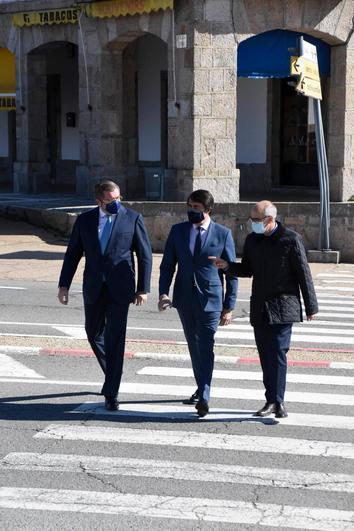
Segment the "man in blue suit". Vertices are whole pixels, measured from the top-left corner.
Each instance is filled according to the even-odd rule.
[[[152,265],[152,254],[149,240],[142,216],[136,212],[123,206],[120,202],[120,191],[118,185],[112,181],[104,180],[95,185],[95,196],[98,207],[79,215],[75,223],[64,259],[60,277],[58,299],[63,304],[67,304],[70,286],[81,257],[85,254],[85,267],[83,279],[83,293],[85,312],[85,328],[88,340],[105,375],[105,381],[101,392],[105,397],[105,405],[108,410],[117,410],[119,406],[117,396],[122,374],[128,311],[130,303],[143,304],[147,298],[147,294],[150,290],[150,281]],[[137,255],[138,277],[136,287],[133,252]]]
[[[170,306],[175,307],[178,311],[187,341],[195,379],[198,389],[185,403],[195,404],[199,417],[204,417],[209,411],[210,388],[214,363],[214,336],[218,325],[228,325],[232,319],[232,311],[235,305],[237,290],[237,278],[226,277],[226,288],[225,293],[222,275],[212,264],[216,256],[231,257],[235,260],[235,246],[230,229],[213,222],[210,217],[214,204],[213,196],[207,190],[197,190],[190,194],[187,201],[188,211],[188,221],[176,224],[172,228],[167,240],[160,268],[159,291],[159,309],[163,310]],[[178,268],[174,284],[173,301],[169,297],[169,291],[177,264]]]

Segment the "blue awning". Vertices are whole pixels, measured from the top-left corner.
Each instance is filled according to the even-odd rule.
[[[290,76],[290,59],[291,55],[297,55],[293,51],[289,51],[289,48],[298,49],[298,38],[302,36],[309,42],[317,47],[317,51],[320,75],[325,76],[330,76],[330,46],[321,40],[305,34],[284,30],[273,30],[252,37],[244,41],[238,46],[237,67],[237,73],[238,77],[256,78],[286,78]]]

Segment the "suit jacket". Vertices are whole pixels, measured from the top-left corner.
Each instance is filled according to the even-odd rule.
[[[83,292],[84,302],[90,304],[95,302],[100,293],[104,276],[109,291],[112,298],[116,303],[127,304],[134,301],[136,291],[146,293],[150,291],[150,281],[152,266],[152,252],[147,232],[141,215],[136,212],[121,205],[113,225],[110,238],[104,254],[102,256],[98,235],[99,211],[98,207],[79,215],[75,223],[64,259],[58,287],[65,287],[69,289],[81,257],[85,255],[85,266],[83,280]],[[137,287],[135,280],[134,260],[133,251],[137,255],[138,272]]]
[[[172,227],[166,243],[163,257],[160,268],[159,293],[168,295],[177,263],[178,269],[174,284],[173,297],[173,306],[179,308],[190,304],[192,291],[195,285],[203,311],[222,311],[222,309],[233,309],[235,305],[237,292],[237,279],[230,276],[226,277],[226,291],[224,292],[223,274],[214,265],[212,261],[208,260],[208,256],[218,256],[230,261],[235,261],[235,246],[230,229],[211,221],[207,234],[198,257],[194,258],[191,253],[189,245],[191,225],[188,221],[177,224]]]

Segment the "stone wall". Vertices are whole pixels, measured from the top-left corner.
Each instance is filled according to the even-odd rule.
[[[140,203],[126,203],[126,205],[142,213],[149,232],[154,251],[163,251],[164,245],[171,226],[176,223],[186,220],[186,204],[182,203],[138,202]],[[287,226],[295,230],[303,236],[306,249],[317,249],[319,233],[319,203],[289,203],[276,203],[278,210],[278,219]],[[331,203],[331,220],[330,237],[331,249],[341,251],[341,261],[348,262],[354,262],[354,202],[349,203]],[[231,229],[236,243],[236,250],[238,255],[242,253],[244,242],[249,230],[248,217],[252,203],[240,202],[233,204],[217,204],[214,211],[213,218],[216,222],[223,224]]]

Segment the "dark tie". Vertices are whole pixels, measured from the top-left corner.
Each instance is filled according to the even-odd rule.
[[[197,236],[195,242],[194,252],[194,256],[195,258],[199,256],[201,249],[202,245],[201,234],[201,227],[198,227],[197,230],[198,231]]]
[[[102,254],[104,254],[106,248],[110,237],[112,225],[112,216],[106,216],[107,219],[100,238],[100,242],[101,250]]]

